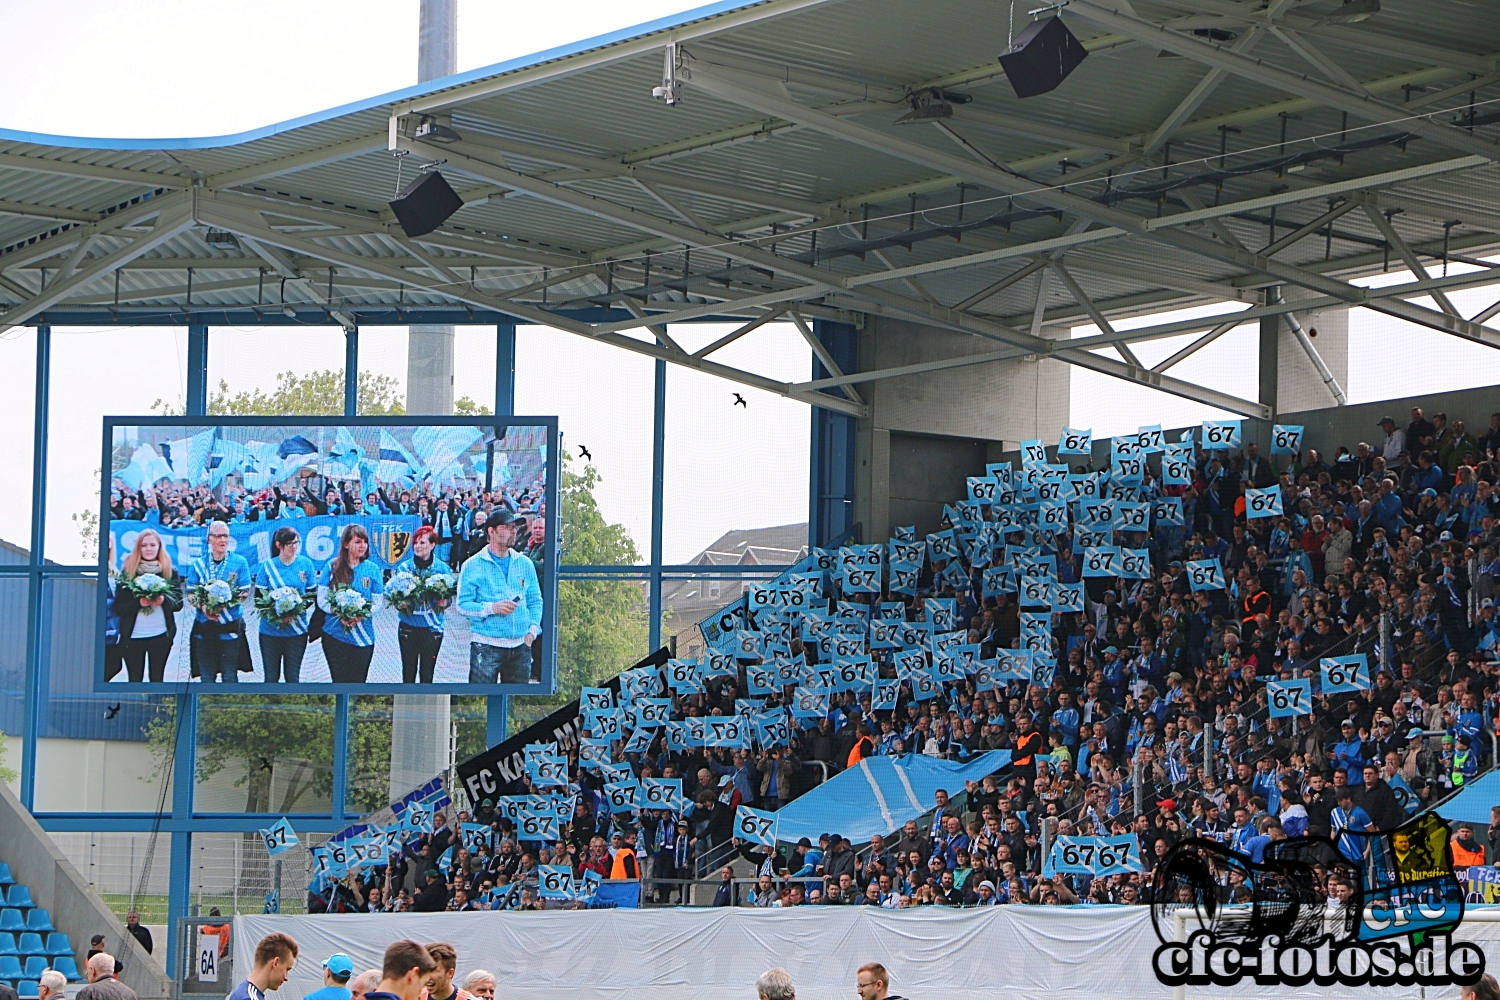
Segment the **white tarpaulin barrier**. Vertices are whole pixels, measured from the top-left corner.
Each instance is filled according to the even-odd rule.
[[[916,1000],[993,1000],[1001,989],[1019,996],[1095,1000],[1100,996],[1167,1000],[1174,992],[1156,981],[1149,964],[1158,942],[1147,907],[1081,907],[1002,906],[961,910],[931,907],[898,911],[855,905],[781,910],[679,908],[675,909],[313,916],[238,916],[234,918],[234,969],[249,970],[256,941],[271,930],[288,932],[299,942],[301,954],[290,983],[268,1000],[296,1000],[322,985],[321,961],[336,951],[352,955],[356,970],[379,967],[384,947],[394,940],[448,941],[457,949],[460,974],[479,967],[496,972],[504,1000],[735,1000],[754,1000],[753,981],[766,969],[782,965],[792,974],[799,1000],[851,1000],[858,965],[880,960],[892,974],[892,992]],[[1187,988],[1188,998],[1227,1000],[1237,997],[1347,998],[1376,996],[1422,998],[1421,988],[1262,988],[1247,980],[1232,988]],[[1472,915],[1454,937],[1482,941],[1492,970],[1500,963],[1500,923]],[[1426,991],[1456,998],[1456,986]]]

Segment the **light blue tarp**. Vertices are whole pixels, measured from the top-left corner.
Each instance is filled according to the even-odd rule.
[[[1467,822],[1487,827],[1490,822],[1490,808],[1500,804],[1500,770],[1485,775],[1467,784],[1464,790],[1445,803],[1437,807],[1436,811],[1443,818],[1452,822]]]
[[[976,781],[1009,765],[1011,757],[1009,750],[993,750],[965,764],[919,755],[870,757],[830,779],[777,811],[776,840],[794,843],[804,836],[816,844],[821,833],[838,833],[856,844],[867,843],[874,834],[888,835],[900,830],[906,821],[916,819],[934,808],[934,793],[941,788],[955,796],[964,790],[966,780]]]

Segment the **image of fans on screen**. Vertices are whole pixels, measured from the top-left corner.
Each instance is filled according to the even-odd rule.
[[[384,418],[267,422],[265,418],[108,418],[105,423],[104,548],[102,552],[103,685],[259,684],[264,685],[493,685],[540,693],[551,690],[553,546],[555,421],[549,418]]]

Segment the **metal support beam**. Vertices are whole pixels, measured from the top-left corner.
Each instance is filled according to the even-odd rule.
[[[1313,365],[1319,376],[1332,396],[1336,405],[1342,407],[1348,402],[1343,390],[1313,344],[1294,313],[1288,312],[1284,315],[1288,326],[1298,343]]]
[[[1320,103],[1364,120],[1385,124],[1399,122],[1402,127],[1451,148],[1483,156],[1491,161],[1500,160],[1500,145],[1477,134],[1436,120],[1412,116],[1400,107],[1387,103],[1367,93],[1354,93],[1340,86],[1322,83],[1235,51],[1231,47],[1178,33],[1166,25],[1150,22],[1110,8],[1098,0],[1071,0],[1069,11],[1109,30],[1266,86]]]
[[[1409,269],[1419,280],[1429,280],[1430,276],[1425,267],[1406,241],[1396,230],[1387,216],[1372,206],[1364,204],[1364,212],[1377,227],[1391,247],[1396,250]],[[1450,316],[1459,317],[1459,312],[1443,291],[1435,289],[1429,294],[1443,311]]]
[[[692,354],[692,358],[703,358],[730,344],[765,324],[774,320],[786,312],[787,307],[783,305],[769,310],[761,316],[733,330]]]
[[[791,315],[793,322],[817,358],[833,377],[843,376],[844,372],[827,349],[799,313],[794,310]],[[839,388],[847,398],[862,405],[864,401],[851,384],[843,384]]]
[[[344,416],[358,416],[359,335],[358,327],[345,328],[344,334],[346,343],[344,373]]]
[[[334,734],[331,799],[332,815],[335,820],[343,820],[348,817],[348,770],[350,731],[350,696],[346,694],[335,695]]]
[[[34,809],[37,740],[44,709],[41,689],[41,652],[44,635],[42,566],[45,562],[45,552],[48,470],[47,451],[50,409],[50,363],[51,327],[43,325],[36,329],[33,415],[32,506],[29,538],[25,665],[23,680],[25,699],[20,801],[28,811]]]
[[[1016,271],[986,286],[953,306],[954,311],[964,312],[982,303],[1006,288],[1015,284],[1048,265],[1048,258],[1039,258],[1031,261]]]
[[[497,324],[494,412],[497,416],[513,416],[515,412],[516,332],[516,323]],[[492,747],[505,740],[508,734],[509,695],[492,695],[487,698],[486,713],[486,747]]]
[[[1051,269],[1067,288],[1101,332],[1108,335],[1116,333],[1113,326],[1085,292],[1064,265],[1061,259],[1050,260]],[[1130,363],[1136,363],[1125,344],[1121,342],[1115,346]]]
[[[1147,156],[1154,156],[1172,137],[1180,126],[1188,120],[1212,94],[1227,75],[1227,71],[1219,68],[1212,68],[1167,117],[1146,142],[1142,153]],[[1248,52],[1258,40],[1261,30],[1257,27],[1252,27],[1236,40],[1233,47],[1235,51]]]
[[[665,447],[667,374],[666,361],[658,359],[654,367],[652,477],[651,509],[650,574],[648,585],[648,603],[650,619],[648,625],[648,649],[654,651],[662,645],[661,625],[663,616],[662,595],[662,573]]]
[[[1150,369],[1158,373],[1164,372],[1232,330],[1239,326],[1242,321],[1238,319],[1233,319],[1220,324]]]
[[[208,378],[207,374],[209,345],[208,336],[208,326],[200,324],[189,324],[187,339],[187,365],[185,411],[189,414],[207,414]]]

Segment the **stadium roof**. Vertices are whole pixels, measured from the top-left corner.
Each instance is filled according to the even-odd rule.
[[[509,315],[848,412],[864,413],[857,382],[1010,357],[1046,355],[1253,416],[1267,408],[1164,374],[1187,350],[1151,369],[1139,364],[1128,343],[1201,330],[1200,346],[1238,323],[1277,312],[1358,305],[1495,347],[1500,332],[1457,312],[1442,291],[1500,281],[1500,266],[1446,268],[1499,247],[1500,23],[1479,4],[1394,0],[1069,0],[1060,15],[1090,54],[1054,92],[1018,100],[995,58],[1028,17],[992,0],[768,0],[722,4],[239,135],[162,141],[77,138],[0,130],[0,330],[22,323],[325,323],[486,322]],[[841,378],[805,320],[889,315],[975,335],[970,356]],[[766,321],[793,319],[836,378],[792,385],[714,363],[712,351]],[[432,234],[408,239],[387,204],[397,186],[436,161],[465,204]],[[746,319],[732,335],[693,353],[678,346],[661,324],[709,317]],[[1122,332],[1111,323],[1168,307],[1228,301],[1243,312]],[[1368,290],[1348,282],[1396,263],[1417,280]],[[654,99],[670,64],[677,103]],[[1091,321],[1099,336],[1058,343]],[[416,137],[422,125],[451,142]]]

